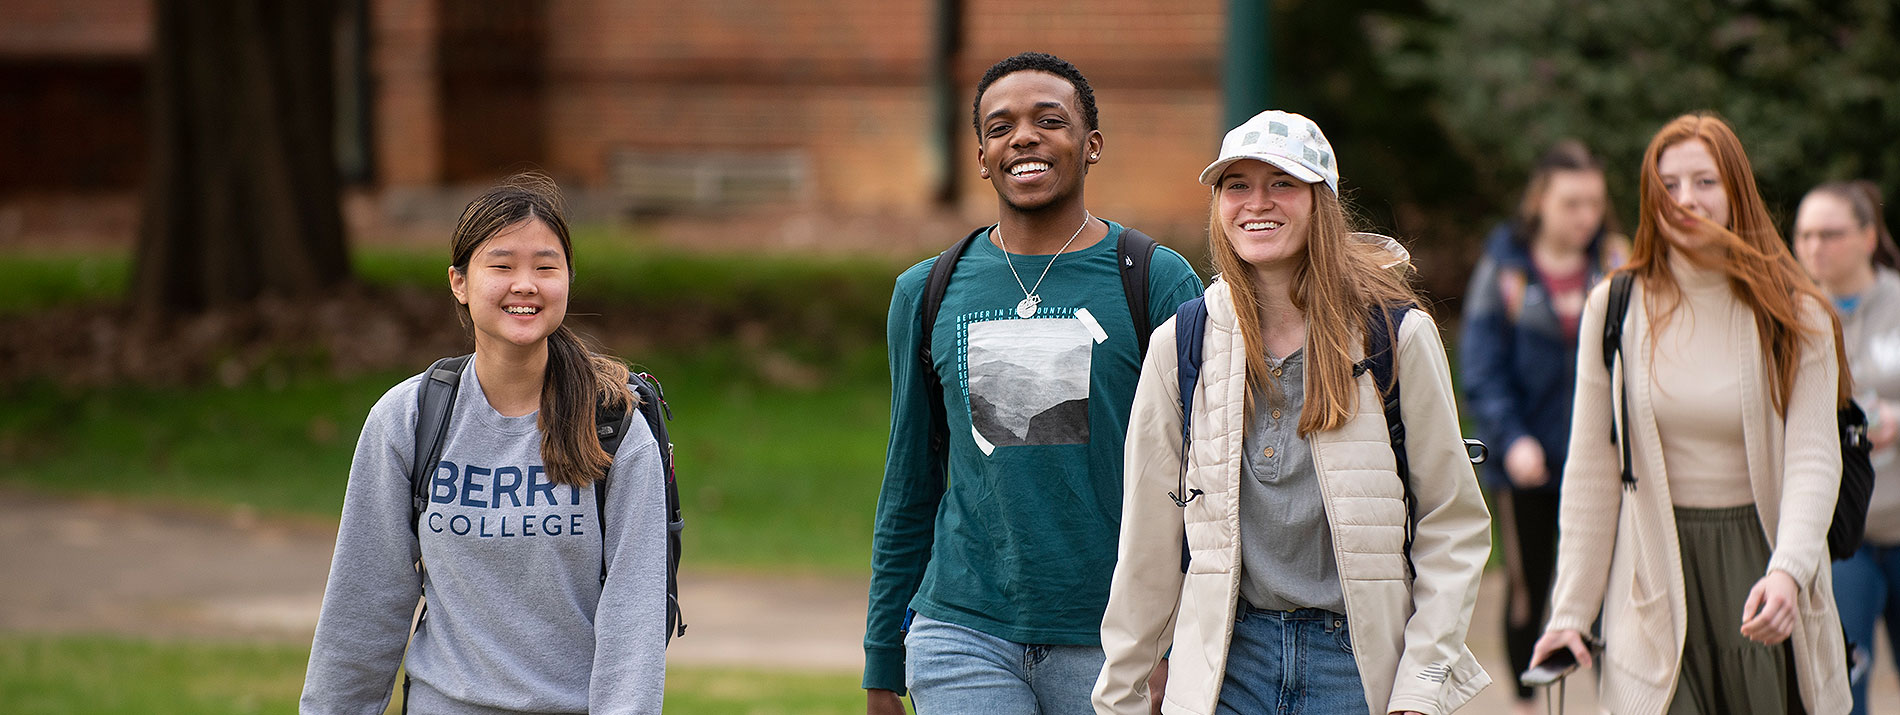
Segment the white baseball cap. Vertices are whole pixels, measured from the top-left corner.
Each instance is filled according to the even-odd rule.
[[[1277,110],[1269,110],[1256,115],[1239,126],[1227,132],[1222,142],[1220,156],[1200,174],[1200,183],[1215,186],[1226,167],[1237,160],[1252,159],[1268,163],[1309,184],[1323,181],[1334,193],[1338,194],[1338,172],[1334,151],[1316,123],[1301,115]]]

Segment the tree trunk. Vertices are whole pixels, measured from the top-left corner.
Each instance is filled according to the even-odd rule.
[[[338,175],[334,149],[334,42],[337,14],[335,0],[155,0],[156,39],[150,65],[149,137],[151,153],[132,288],[133,305],[141,315],[193,312],[270,295],[312,295],[349,277],[339,203]]]

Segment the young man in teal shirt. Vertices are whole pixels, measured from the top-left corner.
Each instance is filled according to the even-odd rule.
[[[1074,66],[1048,54],[1023,52],[991,67],[977,86],[974,116],[980,168],[999,196],[999,222],[978,234],[956,263],[929,336],[929,366],[922,364],[924,294],[934,257],[898,276],[889,316],[889,356],[893,382],[892,429],[874,534],[864,677],[869,713],[902,713],[900,694],[909,689],[919,713],[1091,713],[1090,691],[1102,665],[1099,628],[1115,561],[1122,494],[1122,444],[1144,344],[1124,291],[1117,245],[1125,228],[1088,213],[1083,189],[1088,167],[1099,161],[1103,147],[1092,90]],[[1159,247],[1149,260],[1146,325],[1158,326],[1203,287],[1188,262],[1174,251]]]

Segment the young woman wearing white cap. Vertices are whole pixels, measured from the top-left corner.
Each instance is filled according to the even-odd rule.
[[[1351,232],[1339,195],[1335,153],[1317,126],[1301,115],[1269,110],[1230,131],[1200,181],[1213,187],[1209,240],[1220,278],[1206,290],[1201,370],[1190,400],[1191,433],[1185,446],[1175,320],[1153,333],[1136,394],[1127,440],[1121,541],[1102,634],[1107,660],[1093,696],[1099,713],[1149,713],[1148,678],[1165,655],[1170,658],[1163,713],[1367,712],[1439,714],[1457,709],[1491,681],[1463,644],[1489,546],[1489,517],[1461,441],[1445,353],[1430,316],[1415,308],[1402,247]],[[1409,477],[1400,476],[1374,375],[1362,369],[1376,315],[1401,316],[1385,335],[1399,379]]]

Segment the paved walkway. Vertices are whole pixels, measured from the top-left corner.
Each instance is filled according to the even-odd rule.
[[[335,535],[335,524],[311,521],[266,520],[181,509],[55,497],[0,486],[0,632],[125,634],[146,637],[307,643],[314,628]],[[861,579],[764,575],[735,572],[689,571],[681,578],[688,635],[673,642],[670,663],[698,666],[854,672],[860,668],[865,585]],[[1482,591],[1471,644],[1493,676],[1503,682],[1506,671],[1497,629],[1500,586],[1492,574]],[[1876,680],[1876,715],[1900,715],[1900,688],[1888,662]],[[1488,715],[1509,713],[1508,685],[1494,684],[1465,713]],[[1590,712],[1595,704],[1589,687],[1576,687],[1569,694],[1570,712]]]

